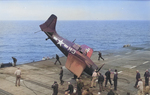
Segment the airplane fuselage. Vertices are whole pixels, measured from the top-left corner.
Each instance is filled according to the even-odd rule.
[[[61,51],[67,58],[68,54],[69,53],[70,53],[76,56],[85,62],[87,66],[86,67],[84,71],[90,75],[92,75],[92,72],[95,71],[93,70],[98,68],[92,61],[89,57],[87,57],[84,51],[82,52],[81,53],[82,49],[81,50],[80,45],[78,45],[67,40],[60,36],[55,32],[55,34],[54,32],[52,36],[51,33],[46,33],[46,35],[50,38],[48,39],[52,39],[51,40]],[[90,51],[90,48],[87,48],[88,51]]]

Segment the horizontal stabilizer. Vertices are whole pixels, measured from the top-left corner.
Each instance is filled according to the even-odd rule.
[[[65,65],[67,69],[71,71],[73,73],[78,77],[80,77],[80,76],[85,68],[86,66],[86,64],[80,59],[74,55],[70,53],[69,52],[67,59],[66,65]]]

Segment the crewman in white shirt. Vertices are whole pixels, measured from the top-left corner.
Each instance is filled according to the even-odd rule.
[[[16,70],[14,74],[16,75],[16,81],[15,86],[17,86],[17,83],[19,87],[20,85],[21,72],[20,68],[18,66],[18,69]]]
[[[138,95],[143,95],[143,84],[142,79],[139,79],[139,81],[137,87],[139,88],[138,93]]]
[[[95,70],[92,75],[91,87],[90,88],[94,87],[95,89],[96,86],[96,82],[95,81],[97,78],[97,74],[96,70]]]

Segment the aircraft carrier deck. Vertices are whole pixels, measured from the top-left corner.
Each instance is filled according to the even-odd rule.
[[[70,81],[75,86],[76,81],[72,79],[73,75],[73,74],[68,71],[65,67],[66,57],[61,57],[60,60],[62,64],[60,66],[58,62],[56,65],[54,65],[55,59],[53,59],[42,61],[29,63],[21,65],[14,67],[0,68],[0,95],[51,95],[51,94],[53,90],[51,87],[54,81],[60,82],[59,77],[60,67],[63,66],[64,73],[63,80],[66,82],[62,85],[59,84],[59,91],[58,95],[64,95],[65,91],[67,88],[67,82]],[[105,64],[103,67],[100,72],[104,75],[105,73],[108,69],[112,69],[112,73],[116,68],[118,72],[119,73],[118,78],[118,84],[117,91],[115,91],[116,95],[126,95],[128,91],[132,95],[136,95],[138,90],[133,87],[135,84],[136,80],[135,78],[136,74],[136,70],[139,70],[140,74],[144,83],[144,73],[146,69],[150,69],[150,46],[135,46],[137,47],[130,46],[132,47],[123,48],[118,50],[114,50],[102,51],[103,58],[106,60],[102,60],[98,61],[98,52],[93,52],[93,54],[91,58],[93,62],[99,66],[100,67],[104,62]],[[17,68],[19,66],[22,71],[21,87],[16,87],[15,84],[15,77],[14,73]],[[83,81],[84,79],[85,88],[90,87],[90,83],[91,77],[83,74],[81,77]],[[102,92],[101,95],[107,95],[107,94],[111,87],[109,83],[108,83],[106,88],[104,87],[105,91]],[[90,88],[90,92],[91,91],[96,95],[97,95],[98,91],[98,84],[96,88]],[[113,79],[113,74],[111,76]]]

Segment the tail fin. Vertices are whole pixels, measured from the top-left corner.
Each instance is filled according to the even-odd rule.
[[[41,24],[40,27],[42,31],[47,32],[53,33],[56,32],[55,29],[57,18],[54,14],[52,14],[45,23]]]

